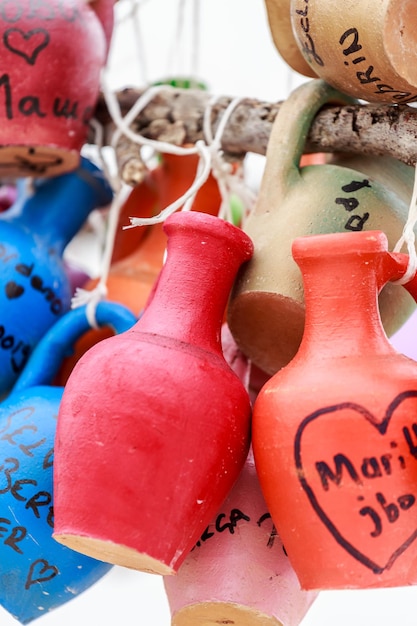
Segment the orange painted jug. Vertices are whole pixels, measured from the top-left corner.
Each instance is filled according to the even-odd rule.
[[[417,583],[417,363],[393,349],[382,327],[377,301],[378,292],[388,280],[399,280],[407,268],[408,255],[388,253],[387,238],[380,230],[354,233],[340,233],[297,238],[293,244],[293,255],[303,274],[306,309],[306,323],[301,345],[294,359],[263,386],[254,404],[253,423],[253,448],[258,475],[268,508],[303,588],[309,590],[403,586]],[[415,298],[417,279],[406,285]]]
[[[250,258],[253,248],[249,237],[238,228],[216,217],[193,211],[175,213],[166,220],[164,227],[168,237],[167,258],[148,306],[131,332],[105,339],[94,346],[80,358],[66,384],[59,412],[54,467],[55,539],[67,546],[105,561],[159,574],[173,574],[197,541],[233,485],[245,461],[249,447],[250,401],[244,386],[226,362],[221,349],[220,334],[226,301],[239,266]]]

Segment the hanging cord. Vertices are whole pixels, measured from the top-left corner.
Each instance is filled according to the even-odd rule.
[[[115,25],[116,28],[125,22],[130,21],[133,31],[134,42],[136,49],[139,72],[140,72],[139,80],[139,84],[148,84],[148,73],[145,50],[143,44],[142,30],[140,20],[140,15],[139,11],[148,0],[129,0],[130,8],[123,16],[118,16]]]
[[[141,84],[148,84],[148,68],[146,60],[145,50],[143,44],[143,40],[139,9],[140,9],[146,0],[133,0],[132,4],[131,21],[137,54],[138,63],[141,73],[139,80]]]
[[[183,54],[183,43],[184,39],[183,35],[185,16],[185,8],[186,0],[178,0],[176,27],[173,38],[171,42],[168,58],[167,69],[167,76],[173,75],[175,72],[175,63],[176,61],[180,67],[182,63],[181,55]]]
[[[193,0],[193,5],[194,9],[193,14],[192,42],[191,61],[191,76],[192,78],[190,87],[193,87],[197,81],[197,77],[199,73],[200,55],[199,42],[201,34],[201,10],[200,0]]]
[[[138,226],[162,223],[166,218],[184,205],[188,207],[187,200],[191,203],[197,191],[204,183],[210,174],[212,161],[212,151],[203,140],[198,140],[193,147],[187,148],[156,140],[148,139],[133,131],[129,126],[137,116],[159,92],[171,88],[164,85],[150,87],[136,102],[123,119],[116,95],[110,90],[105,75],[102,81],[102,89],[109,113],[116,128],[112,138],[112,146],[116,145],[122,133],[131,140],[143,146],[149,146],[158,152],[172,154],[180,156],[195,154],[199,155],[199,163],[194,181],[189,188],[182,196],[165,208],[157,215],[150,218],[144,218],[130,217],[131,224],[123,227],[126,229]],[[224,117],[224,123],[220,125],[219,131],[223,132],[224,127],[237,103],[232,102],[226,111]],[[228,112],[232,104],[233,108]]]
[[[213,138],[210,126],[210,120],[212,105],[219,97],[212,98],[204,114],[204,133],[207,141],[198,140],[193,147],[185,148],[166,142],[149,139],[133,131],[130,126],[138,115],[161,90],[171,89],[165,85],[153,86],[147,89],[124,117],[122,117],[119,103],[115,94],[109,87],[104,71],[102,81],[102,90],[109,113],[116,128],[113,134],[111,144],[114,148],[123,134],[134,142],[142,146],[149,146],[159,153],[166,153],[180,156],[185,155],[197,154],[199,158],[195,179],[185,193],[155,216],[148,218],[129,217],[131,224],[122,228],[125,229],[164,222],[167,217],[179,209],[187,210],[191,208],[196,193],[206,181],[211,171],[218,181],[223,202],[219,217],[226,216],[230,218],[230,197],[232,193],[237,195],[242,199],[246,206],[251,207],[254,201],[254,195],[244,185],[241,178],[233,174],[231,165],[224,161],[221,146],[222,136],[232,114],[242,99],[237,97],[231,101],[221,119]]]
[[[404,275],[396,281],[391,281],[395,284],[404,284],[409,282],[414,276],[417,270],[417,255],[415,247],[415,234],[414,230],[417,220],[417,166],[416,164],[414,175],[414,184],[412,196],[409,208],[407,220],[404,226],[402,235],[395,246],[393,251],[396,253],[401,251],[402,246],[406,243],[409,256],[409,260],[407,269]]]
[[[97,120],[92,120],[91,125],[95,132],[95,143],[98,147],[99,158],[100,164],[106,177],[113,189],[115,195],[108,211],[106,233],[104,247],[101,262],[100,278],[93,290],[89,290],[77,288],[71,302],[71,308],[76,308],[80,306],[86,305],[86,315],[89,325],[93,328],[99,328],[96,318],[96,310],[98,303],[106,297],[107,293],[107,281],[110,268],[114,245],[121,208],[126,200],[131,190],[129,186],[122,183],[117,176],[111,176],[111,174],[103,152],[103,128]]]
[[[211,155],[211,168],[213,175],[216,179],[218,184],[222,200],[218,216],[226,221],[233,222],[232,207],[232,196],[235,195],[243,202],[245,214],[251,210],[255,201],[255,195],[246,185],[242,177],[238,174],[234,173],[233,166],[224,159],[224,153],[221,147],[222,138],[226,127],[233,112],[241,102],[242,98],[237,97],[231,101],[224,114],[213,137],[211,126],[211,115],[213,106],[219,98],[218,96],[213,96],[205,110],[203,121],[203,130],[206,142],[209,147]]]
[[[126,200],[130,192],[130,187],[126,185],[122,185],[115,195],[109,211],[105,242],[101,265],[100,277],[96,286],[91,290],[77,288],[71,302],[71,308],[77,308],[86,304],[86,314],[88,322],[92,328],[99,328],[96,319],[96,308],[99,302],[107,296],[107,282],[110,269],[115,237],[121,208]]]

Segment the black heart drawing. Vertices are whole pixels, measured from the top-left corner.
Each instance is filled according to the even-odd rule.
[[[417,398],[417,391],[409,390],[399,394],[389,405],[382,420],[377,420],[374,415],[361,405],[350,402],[346,402],[320,409],[310,414],[302,421],[297,430],[294,446],[295,462],[299,479],[302,486],[307,495],[312,506],[320,519],[331,533],[339,545],[345,549],[348,553],[365,566],[369,568],[376,574],[380,574],[389,569],[398,558],[417,539],[417,524],[415,529],[392,553],[384,564],[380,565],[355,547],[350,541],[346,539],[322,508],[313,489],[305,477],[305,470],[303,465],[301,449],[302,436],[307,426],[323,415],[349,409],[354,411],[366,419],[384,437],[394,413],[402,402],[409,398]]]
[[[13,53],[23,57],[28,64],[35,65],[36,60],[40,52],[49,44],[50,38],[49,32],[42,28],[36,28],[25,32],[18,28],[8,28],[3,35],[4,46]]]
[[[24,292],[24,288],[20,285],[13,281],[9,281],[5,286],[5,291],[7,298],[12,299],[14,299],[20,297]]]
[[[45,582],[50,580],[60,573],[58,569],[55,565],[50,565],[47,560],[43,559],[38,559],[31,563],[25,586],[25,589],[29,589],[32,584],[38,583]]]

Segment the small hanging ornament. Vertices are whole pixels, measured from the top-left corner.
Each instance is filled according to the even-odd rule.
[[[34,5],[31,0],[11,0],[0,14],[1,53],[3,72],[0,78],[0,86],[2,90],[2,105],[0,109],[0,174],[7,176],[55,176],[75,169],[79,165],[81,147],[86,141],[89,121],[94,111],[100,90],[100,73],[106,61],[113,25],[113,0],[96,0],[92,3],[81,0],[42,0],[41,4]]]
[[[316,597],[316,593],[301,590],[300,584],[287,556],[262,496],[251,452],[237,481],[226,499],[175,576],[164,577],[164,584],[169,602],[172,617],[171,626],[184,626],[220,624],[234,624],[238,626],[298,626]]]
[[[302,342],[295,358],[264,385],[255,401],[253,415],[253,448],[258,476],[267,505],[303,589],[311,590],[403,586],[417,583],[417,538],[415,513],[417,505],[416,460],[417,363],[394,350],[387,338],[379,316],[377,294],[387,280],[399,280],[407,269],[408,256],[388,252],[387,237],[380,231],[338,233],[297,238],[293,244],[294,257],[302,272],[306,306],[306,323]],[[417,283],[415,279],[405,286],[416,296]]]
[[[295,39],[301,53],[310,68],[309,72],[302,71],[296,54],[293,68],[308,76],[320,77],[338,90],[351,96],[371,102],[401,104],[417,101],[417,72],[414,53],[417,43],[415,23],[415,7],[412,1],[396,0],[385,0],[346,2],[342,5],[331,0],[288,0],[284,3],[290,6],[290,18]],[[287,56],[286,60],[290,63],[291,59]]]
[[[217,513],[179,569],[177,575],[164,577],[164,583],[172,617],[171,626],[184,626],[220,624],[234,624],[238,626],[298,626],[317,594],[302,591],[295,573],[290,564],[262,496],[254,465],[252,450],[250,450],[244,466],[235,484]],[[225,358],[245,385],[249,384],[251,365],[238,349],[225,323],[222,328],[222,345]]]
[[[298,236],[331,232],[357,232],[376,229],[383,230],[387,235],[391,250],[400,237],[407,218],[409,202],[404,201],[407,190],[411,199],[415,169],[406,166],[390,169],[390,161],[378,161],[381,171],[379,175],[373,175],[377,166],[373,167],[370,159],[356,160],[357,169],[350,168],[348,161],[334,159],[330,163],[300,167],[300,162],[309,128],[318,110],[327,102],[343,102],[343,96],[320,80],[312,80],[298,87],[281,106],[274,124],[268,146],[265,168],[256,205],[243,225],[243,229],[253,240],[255,248],[253,258],[241,271],[234,286],[228,309],[228,325],[239,347],[259,368],[268,374],[273,374],[290,361],[296,353],[301,341],[304,324],[304,299],[301,273],[291,255],[291,243]],[[396,285],[386,285],[380,296],[381,317],[386,331],[389,335],[396,331],[412,312],[414,306],[408,295]],[[359,168],[364,163],[364,172]]]
[[[241,382],[226,363],[221,350],[220,331],[227,298],[238,268],[253,253],[250,239],[238,228],[216,217],[193,211],[183,211],[168,217],[164,227],[168,237],[167,257],[151,299],[137,324],[129,332],[105,340],[94,346],[79,360],[67,382],[59,414],[55,458],[55,539],[71,548],[106,561],[140,570],[163,574],[174,574],[218,509],[238,475],[248,453],[250,408],[249,397]],[[75,482],[75,476],[84,476],[86,480]]]
[[[56,419],[63,391],[62,387],[51,386],[51,382],[64,356],[79,336],[89,328],[85,306],[64,315],[42,338],[12,392],[0,405],[0,604],[20,622],[26,624],[74,598],[92,585],[109,571],[110,566],[106,563],[95,560],[68,549],[53,540],[53,466]],[[96,311],[97,324],[110,324],[116,332],[123,332],[132,326],[137,319],[122,306],[112,303],[100,303]]]
[[[82,157],[80,167],[73,172],[45,180],[37,180],[27,193],[20,195],[14,206],[0,216],[0,394],[10,389],[23,369],[33,348],[49,328],[70,308],[71,296],[71,285],[62,257],[66,245],[75,236],[92,210],[109,203],[112,198],[112,191],[101,171],[87,159]]]

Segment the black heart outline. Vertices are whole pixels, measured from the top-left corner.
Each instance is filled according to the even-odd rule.
[[[32,562],[30,566],[27,578],[25,584],[25,589],[29,589],[31,585],[38,583],[45,582],[50,580],[59,574],[59,570],[55,565],[51,565],[46,559],[41,558]],[[41,566],[39,572],[40,576],[33,578],[34,570],[39,565]],[[48,571],[52,572],[45,576],[41,576]]]
[[[6,30],[3,35],[3,41],[6,48],[13,53],[22,57],[31,65],[35,65],[38,54],[50,43],[50,36],[48,31],[43,28],[37,28],[30,30],[25,33],[23,30],[14,27]],[[40,33],[44,34],[44,41],[42,42],[35,48],[30,56],[23,51],[10,44],[8,40],[11,33],[17,33],[21,35],[26,42],[34,35]]]
[[[356,548],[347,540],[342,535],[321,507],[313,491],[304,476],[304,470],[301,457],[301,437],[307,425],[322,415],[345,409],[351,409],[359,413],[378,430],[381,435],[385,435],[393,413],[404,400],[417,396],[417,391],[410,390],[399,393],[389,405],[382,421],[377,421],[374,415],[361,405],[350,402],[345,402],[320,409],[308,415],[300,424],[296,433],[294,445],[294,458],[300,483],[306,493],[313,508],[320,519],[336,540],[350,555],[377,574],[381,574],[390,568],[397,559],[414,541],[417,537],[417,529],[393,552],[384,566],[379,565]]]

